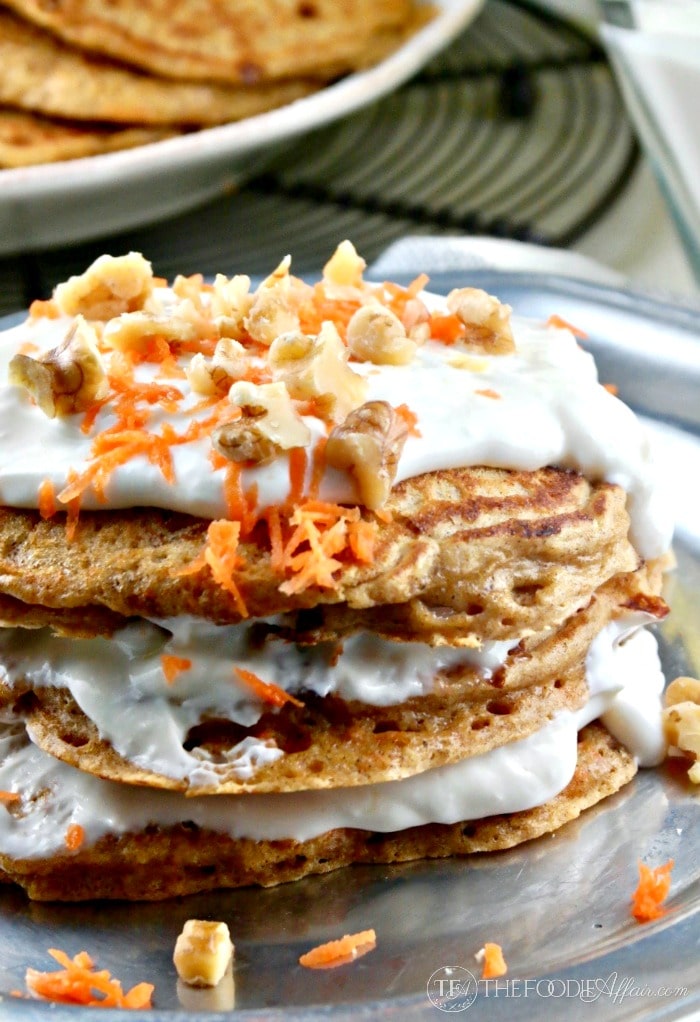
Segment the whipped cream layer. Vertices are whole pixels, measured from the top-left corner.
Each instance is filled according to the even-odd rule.
[[[27,743],[17,725],[7,725],[1,740],[0,789],[17,793],[23,798],[22,816],[0,811],[0,852],[19,858],[39,858],[65,852],[64,836],[70,824],[80,824],[89,844],[108,834],[138,832],[150,823],[166,827],[188,820],[218,833],[260,840],[293,839],[303,841],[341,826],[388,832],[434,822],[447,824],[531,808],[550,800],[570,782],[576,763],[577,730],[599,716],[614,734],[623,738],[641,765],[653,765],[664,755],[660,699],[663,680],[653,635],[643,628],[644,615],[630,614],[608,625],[593,642],[586,664],[590,696],[587,705],[575,713],[562,712],[531,736],[477,756],[402,780],[338,790],[189,798],[181,795],[106,782],[67,766]]]
[[[633,544],[644,558],[660,556],[669,546],[673,526],[669,503],[659,485],[648,435],[631,410],[600,386],[593,357],[581,349],[570,332],[514,317],[515,354],[467,358],[459,343],[448,346],[431,340],[418,348],[415,360],[405,367],[352,362],[353,371],[368,378],[367,401],[384,400],[395,406],[406,404],[415,415],[420,436],[409,435],[400,458],[396,482],[430,471],[480,465],[530,471],[550,465],[577,470],[592,480],[616,483],[628,492]],[[0,504],[18,507],[37,507],[39,486],[48,478],[59,493],[72,471],[82,472],[88,464],[93,436],[114,422],[107,405],[87,435],[80,430],[83,415],[50,419],[32,402],[25,390],[7,384],[7,365],[21,344],[35,344],[36,354],[54,347],[66,336],[70,319],[35,319],[4,333],[0,347]],[[175,483],[167,483],[159,469],[142,456],[135,457],[113,471],[106,490],[107,504],[100,503],[89,489],[82,497],[83,508],[161,507],[210,518],[226,517],[222,470],[212,469],[208,438],[172,447]],[[289,493],[289,459],[284,453],[269,464],[244,471],[243,487],[257,486],[259,507],[281,504]],[[165,421],[183,433],[201,396],[189,393],[187,380],[168,380],[186,396],[179,411],[172,413],[155,406],[149,428],[156,432]],[[327,468],[321,484],[320,498],[337,502],[358,502],[351,475]],[[326,432],[322,421],[308,414],[303,420],[311,430],[312,444]],[[158,368],[147,362],[137,367],[137,380],[152,380]],[[426,302],[436,308],[442,300],[424,295]]]
[[[74,639],[56,637],[48,630],[0,629],[0,665],[10,685],[25,678],[35,689],[50,686],[68,689],[79,706],[121,755],[139,766],[173,778],[188,778],[192,785],[217,784],[216,765],[207,762],[203,750],[188,751],[183,747],[189,730],[207,717],[218,717],[251,727],[268,707],[256,698],[234,670],[240,668],[293,694],[308,690],[322,697],[334,694],[347,701],[355,700],[374,706],[391,706],[431,692],[441,671],[473,667],[487,677],[502,664],[517,641],[486,641],[480,649],[429,646],[418,642],[393,642],[369,633],[357,633],[338,643],[301,646],[276,636],[271,629],[263,641],[260,628],[274,628],[274,623],[254,622],[222,627],[199,620],[182,618],[156,623],[140,621],[129,624],[112,638]],[[284,755],[277,747],[249,737],[232,748],[221,768],[247,781],[257,767]],[[170,682],[165,678],[163,656],[188,663]]]

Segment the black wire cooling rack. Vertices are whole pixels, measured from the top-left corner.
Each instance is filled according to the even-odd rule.
[[[315,273],[342,237],[350,237],[369,262],[394,239],[408,233],[485,234],[567,247],[595,223],[624,188],[640,154],[604,54],[597,42],[575,25],[522,0],[488,0],[480,16],[458,40],[401,89],[355,115],[306,136],[282,153],[265,173],[237,192],[165,223],[86,244],[12,260],[13,276],[20,279],[6,296],[0,293],[0,312],[19,307],[105,251],[142,250],[153,261],[156,272],[169,277],[179,271],[267,273],[285,252],[293,252],[295,272]]]

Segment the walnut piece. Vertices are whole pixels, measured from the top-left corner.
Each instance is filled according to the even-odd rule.
[[[288,255],[276,269],[260,286],[254,296],[248,313],[243,320],[245,329],[255,341],[269,347],[279,335],[299,328],[299,319],[297,311],[293,308],[291,279],[289,273],[291,260]]]
[[[325,450],[326,463],[332,467],[349,471],[355,477],[361,502],[370,510],[380,508],[389,497],[402,451],[408,434],[408,426],[387,401],[372,401],[351,412],[343,423],[332,430],[328,438]]]
[[[238,342],[230,338],[222,338],[217,344],[212,359],[208,360],[200,353],[194,355],[186,369],[186,374],[192,390],[203,395],[226,394],[233,382],[244,376],[250,365],[250,359],[244,347]]]
[[[79,315],[66,337],[59,345],[36,358],[16,353],[9,365],[9,383],[27,389],[47,417],[52,418],[66,416],[87,410],[92,404],[106,396],[109,385],[97,346],[97,338],[94,328]]]
[[[176,942],[173,959],[179,978],[184,982],[193,986],[216,986],[223,977],[234,951],[228,927],[224,922],[190,919],[185,924]]]
[[[217,428],[212,434],[213,443],[223,456],[234,462],[251,461],[261,465],[271,461],[280,451],[305,446],[310,442],[311,432],[296,411],[283,383],[255,385],[246,381],[239,381],[230,386],[229,397],[230,401],[241,408],[242,416]]]
[[[334,325],[329,322],[324,322],[318,336],[314,338],[297,331],[284,334],[276,339],[270,347],[269,361],[274,377],[283,380],[291,396],[299,400],[316,400],[324,414],[328,414],[336,422],[341,422],[351,410],[358,407],[365,399],[368,387],[367,381],[348,366],[348,352]]]
[[[679,677],[670,684],[665,693],[665,701],[666,707],[663,713],[664,731],[668,744],[695,762],[688,772],[688,776],[693,783],[700,784],[700,680],[688,677]]]
[[[61,312],[70,315],[82,315],[89,320],[107,320],[122,313],[142,309],[153,290],[153,276],[151,264],[138,253],[132,252],[124,256],[115,257],[104,255],[95,260],[82,275],[70,277],[68,281],[60,284],[54,289],[54,299]]]
[[[503,304],[495,297],[480,289],[472,288],[463,288],[451,291],[446,298],[447,308],[467,327],[467,335],[465,341],[469,348],[482,354],[497,355],[511,354],[516,350],[510,322],[512,309],[509,305]]]
[[[350,351],[357,359],[383,365],[407,365],[416,357],[417,343],[408,337],[405,327],[399,318],[389,309],[376,302],[362,306],[352,315],[347,328],[347,344]]]
[[[118,351],[142,351],[154,337],[161,337],[170,342],[189,342],[198,338],[198,330],[193,323],[176,315],[154,314],[142,311],[137,311],[122,314],[113,318],[106,324],[103,334],[103,342]]]
[[[323,268],[323,278],[325,282],[342,287],[360,287],[362,283],[362,278],[366,263],[358,254],[353,245],[348,239],[338,245],[334,253]]]

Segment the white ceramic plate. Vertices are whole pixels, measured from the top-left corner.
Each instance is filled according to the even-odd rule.
[[[284,143],[309,130],[346,115],[380,97],[403,83],[465,28],[482,7],[484,0],[440,0],[436,17],[390,57],[369,70],[349,76],[319,92],[281,108],[234,123],[119,152],[57,163],[0,171],[0,255],[80,241],[166,218],[235,187],[258,171]]]

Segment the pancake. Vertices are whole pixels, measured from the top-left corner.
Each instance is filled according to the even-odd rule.
[[[172,128],[123,126],[115,127],[85,122],[53,119],[33,113],[0,106],[0,168],[16,168],[42,163],[76,159],[152,143],[172,136],[176,133]]]
[[[429,609],[433,631],[437,620],[449,615],[451,628],[479,639],[508,639],[558,626],[589,601],[595,590],[615,575],[636,569],[640,560],[629,541],[625,492],[607,483],[591,483],[576,473],[552,469],[526,472],[474,468],[441,471],[406,481],[395,487],[385,507],[393,521],[379,522],[372,564],[342,563],[334,589],[311,586],[293,595],[280,592],[281,575],[273,569],[267,535],[240,543],[237,585],[252,618],[335,602],[358,608],[421,603]],[[44,521],[37,512],[0,508],[0,592],[30,604],[59,609],[100,605],[117,614],[161,619],[193,614],[220,623],[241,621],[240,605],[204,570],[190,576],[177,574],[196,559],[205,544],[208,522],[155,509],[81,513],[76,537],[67,545],[64,522],[58,517]]]
[[[293,101],[313,91],[314,85],[299,80],[260,86],[227,87],[213,84],[185,82],[146,75],[107,60],[95,58],[63,44],[50,35],[0,9],[0,103],[54,117],[84,121],[125,123],[131,125],[213,125],[252,116]]]
[[[208,831],[191,822],[166,828],[153,826],[142,832],[102,838],[93,845],[71,854],[64,852],[48,859],[22,859],[0,853],[0,866],[5,880],[20,884],[31,898],[40,901],[77,901],[101,898],[157,900],[221,888],[255,885],[269,886],[332,870],[355,863],[393,863],[503,850],[558,830],[592,805],[620,790],[637,773],[634,759],[601,725],[591,724],[580,733],[577,770],[565,790],[545,804],[529,810],[449,825],[432,824],[387,834],[351,829],[337,829],[307,841],[251,841]]]
[[[40,0],[11,0],[5,5],[75,46],[113,57],[165,76],[249,84],[287,77],[309,76],[325,80],[363,66],[377,36],[399,34],[415,18],[414,4],[407,0],[317,0],[302,5],[294,0],[206,0],[179,2],[176,9],[165,0],[66,0],[48,5]]]
[[[32,739],[45,752],[104,779],[186,792],[190,795],[218,795],[341,788],[396,780],[476,755],[533,733],[559,711],[579,709],[588,698],[582,666],[570,674],[496,698],[442,705],[440,700],[412,700],[386,708],[349,705],[336,698],[305,696],[301,708],[288,704],[277,711],[265,711],[256,725],[248,729],[215,718],[192,729],[185,748],[204,753],[207,776],[204,783],[170,778],[138,767],[122,758],[109,743],[101,739],[93,723],[82,713],[70,695],[61,689],[38,689],[18,704]],[[251,781],[241,781],[228,766],[227,754],[248,737],[270,739],[286,755],[272,763],[258,766]]]

